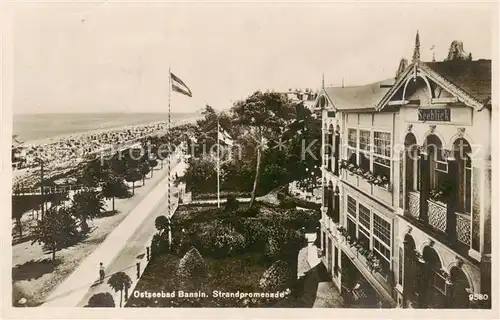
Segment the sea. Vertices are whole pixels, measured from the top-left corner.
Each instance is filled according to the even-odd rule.
[[[160,121],[168,121],[168,113],[52,113],[50,114],[15,114],[13,118],[13,133],[19,141],[31,141],[72,134],[124,126],[150,123]],[[200,111],[186,113],[171,113],[172,124],[188,122],[193,122],[200,117]]]

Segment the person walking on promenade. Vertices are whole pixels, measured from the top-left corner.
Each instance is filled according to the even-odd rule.
[[[101,283],[103,283],[105,276],[105,270],[102,262],[100,262],[99,271],[100,284]]]

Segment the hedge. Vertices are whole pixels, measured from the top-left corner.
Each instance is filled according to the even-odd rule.
[[[233,196],[239,198],[250,198],[251,196],[251,192],[241,192],[229,190],[227,191],[221,191],[220,193],[220,197],[221,199],[226,198],[229,196]],[[192,200],[202,200],[213,199],[217,199],[217,194],[216,192],[204,193],[197,193],[193,192],[192,195]]]

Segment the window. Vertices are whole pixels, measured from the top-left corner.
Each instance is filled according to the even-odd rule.
[[[369,232],[366,234],[360,231],[362,230],[361,228],[358,234],[358,241],[364,249],[370,249],[370,239]]]
[[[360,204],[359,205],[359,220],[360,224],[367,229],[369,233],[371,223],[370,214],[370,210],[364,206]]]
[[[386,279],[387,279],[390,272],[390,250],[389,250],[382,244],[374,238],[374,243],[373,250],[375,254],[380,262],[380,265],[381,269],[379,273]],[[382,253],[385,252],[387,253]]]
[[[381,270],[380,274],[387,279],[390,271],[391,254],[390,245],[391,239],[390,228],[390,224],[380,217],[374,213],[373,247],[373,250],[377,256],[380,261]]]
[[[374,148],[373,167],[373,171],[376,176],[386,177],[389,181],[391,174],[391,134],[384,132],[374,132]]]
[[[347,230],[348,234],[351,238],[352,239],[356,238],[356,222],[352,220],[352,218],[348,216],[347,223]]]
[[[366,130],[360,130],[360,138],[359,149],[362,151],[367,151],[368,155],[370,151],[370,131]]]
[[[443,150],[440,148],[436,148],[430,156],[431,161],[431,180],[430,178],[431,184],[431,189],[436,189],[447,180],[448,166],[446,159],[443,154]]]
[[[356,217],[357,208],[356,210],[357,203],[356,202],[352,197],[348,196],[347,199],[347,211],[348,215],[350,215],[355,219]]]
[[[420,173],[421,167],[420,169],[421,163],[420,159],[419,157],[414,160],[415,165],[414,166],[414,175],[415,179],[414,184],[414,191],[420,191],[420,183],[421,185],[420,177]]]
[[[338,248],[336,247],[334,247],[334,275],[337,276],[338,276],[339,269],[338,262],[338,253],[339,255]]]
[[[360,130],[359,132],[360,136],[359,149],[359,167],[366,171],[370,170],[370,131],[364,130]]]
[[[380,217],[378,215],[374,214],[374,229],[373,231],[375,236],[377,237],[388,246],[390,246],[391,233],[390,232],[390,223],[389,223]]]
[[[402,286],[403,284],[403,278],[404,260],[403,248],[401,247],[399,247],[398,254],[398,262],[399,260],[398,267],[398,284]]]
[[[433,270],[432,275],[432,286],[436,289],[443,294],[446,294],[446,287],[445,278],[440,274],[437,271]]]
[[[464,189],[465,193],[464,198],[464,209],[465,213],[471,214],[472,212],[472,167],[471,160],[469,156],[466,156],[466,159],[464,160],[465,164],[465,179],[464,177],[465,183]]]
[[[371,212],[369,208],[358,202],[351,196],[347,196],[347,232],[351,238],[357,238],[359,244],[364,248],[373,251],[380,262],[380,273],[387,281],[391,268],[391,224],[381,217],[373,212]],[[356,221],[356,217],[358,217],[358,222]],[[373,225],[373,232],[371,228]]]
[[[374,150],[376,154],[382,155],[386,157],[390,157],[391,155],[391,135],[390,133],[382,132],[374,132],[374,146],[375,144]]]
[[[348,129],[348,146],[352,147],[353,148],[357,148],[357,130],[355,129]]]

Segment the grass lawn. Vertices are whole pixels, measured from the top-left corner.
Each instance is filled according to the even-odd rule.
[[[237,256],[223,259],[204,258],[205,263],[208,271],[208,275],[202,291],[207,293],[207,298],[201,298],[199,307],[237,307],[236,298],[212,298],[212,290],[218,290],[225,292],[262,292],[258,287],[259,281],[267,267],[257,263],[259,256],[253,253],[248,253]],[[149,264],[142,276],[134,291],[138,293],[143,292],[170,292],[184,289],[177,284],[177,268],[180,259],[176,255],[166,254],[157,258]],[[145,298],[135,297],[132,292],[125,307],[192,307],[188,300],[177,297],[173,298]]]

